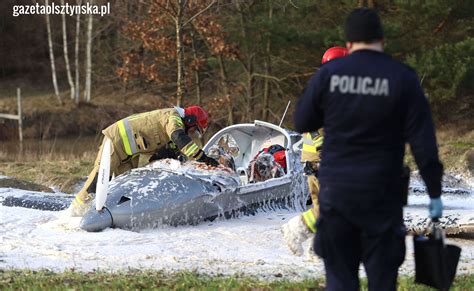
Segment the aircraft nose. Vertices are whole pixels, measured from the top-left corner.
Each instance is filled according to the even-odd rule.
[[[112,217],[110,211],[105,207],[100,211],[92,209],[85,214],[82,219],[80,223],[80,228],[89,232],[96,232],[101,231],[108,227],[111,227],[113,223]]]

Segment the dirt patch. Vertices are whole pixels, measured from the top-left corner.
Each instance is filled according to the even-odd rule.
[[[64,105],[58,105],[50,95],[26,96],[23,102],[23,135],[25,139],[30,138],[35,138],[48,139],[58,137],[83,135],[84,136],[97,134],[103,129],[114,122],[129,115],[133,114],[171,106],[165,99],[147,95],[130,97],[126,100],[119,96],[108,94],[106,95],[96,96],[92,103],[81,103],[77,105],[73,101],[66,99]],[[14,140],[18,139],[18,124],[16,121],[0,119],[0,140]],[[4,113],[17,114],[16,98],[0,98],[0,112]]]
[[[25,190],[32,191],[44,192],[48,192],[52,193],[53,192],[50,188],[34,183],[31,182],[8,177],[9,178],[6,178],[0,179],[0,188],[12,188]]]
[[[31,185],[45,185],[43,189],[47,189],[47,191],[51,192],[50,187],[54,187],[65,193],[76,193],[78,186],[89,173],[92,168],[94,159],[93,157],[81,159],[72,158],[65,160],[56,160],[52,159],[46,160],[43,159],[25,162],[0,162],[0,175],[4,175],[8,177],[14,177],[20,180],[17,181],[30,181]],[[0,186],[1,187],[7,187],[18,188],[20,187],[6,185],[6,181],[4,186]],[[4,179],[0,179],[1,184]]]
[[[25,116],[24,127],[24,134],[25,138],[38,138],[47,139],[60,136],[83,135],[90,135],[98,133],[103,129],[117,120],[137,112],[146,111],[144,107],[142,110],[131,107],[122,107],[110,106],[110,107],[86,105],[74,108],[59,109],[54,112],[40,110],[32,112]]]

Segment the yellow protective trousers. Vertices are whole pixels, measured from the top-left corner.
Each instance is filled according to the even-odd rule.
[[[91,193],[95,193],[96,182],[97,176],[99,170],[101,157],[105,139],[104,139],[99,149],[97,157],[95,161],[93,170],[90,173],[84,185],[81,189],[76,195],[74,200],[72,203],[79,207],[93,199],[93,197]],[[125,160],[121,160],[117,152],[122,149],[112,142],[111,156],[110,163],[110,175],[115,174],[113,175],[117,176],[131,169],[138,167],[139,157],[138,155],[129,157]]]
[[[313,205],[313,207],[305,212],[301,214],[304,221],[310,231],[314,233],[316,232],[316,226],[315,226],[317,218],[319,217],[319,209],[318,196],[320,189],[320,187],[318,179],[313,175],[308,175],[307,178],[310,193]]]

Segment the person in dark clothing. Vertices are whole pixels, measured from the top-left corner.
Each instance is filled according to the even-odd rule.
[[[359,290],[358,270],[361,261],[368,276],[369,290],[395,290],[399,266],[404,262],[406,232],[403,222],[403,198],[398,187],[401,181],[405,143],[409,143],[422,177],[427,187],[430,198],[429,214],[432,219],[442,217],[441,189],[442,165],[439,160],[434,127],[428,103],[414,70],[383,53],[383,29],[377,13],[373,9],[359,8],[350,13],[345,23],[346,45],[350,52],[348,56],[324,64],[310,80],[298,103],[294,116],[294,125],[298,132],[314,131],[324,126],[325,136],[319,173],[321,189],[319,193],[320,213],[316,226],[315,252],[324,260],[326,272],[326,289],[331,290]]]

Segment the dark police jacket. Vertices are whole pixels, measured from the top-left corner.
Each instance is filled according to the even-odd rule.
[[[434,128],[428,103],[421,88],[416,74],[412,69],[383,53],[371,50],[358,50],[346,57],[333,60],[325,64],[313,75],[298,102],[294,118],[295,129],[299,132],[308,132],[324,127],[325,133],[319,176],[321,186],[320,203],[343,210],[351,209],[357,211],[375,209],[380,211],[395,210],[401,212],[402,204],[398,189],[403,163],[405,143],[409,143],[422,177],[426,183],[430,197],[439,197],[441,193],[442,166],[439,160]]]

